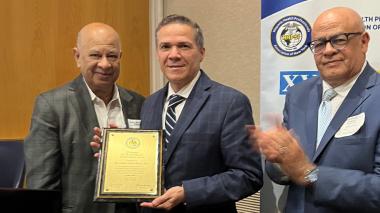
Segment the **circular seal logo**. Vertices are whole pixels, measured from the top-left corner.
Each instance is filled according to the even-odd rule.
[[[301,54],[308,48],[308,44],[311,40],[311,28],[309,24],[306,20],[301,17],[297,16],[286,16],[277,22],[273,28],[271,32],[271,42],[274,49],[280,54],[287,57],[293,57]]]
[[[139,147],[141,142],[140,141],[138,138],[130,138],[128,139],[127,139],[125,143],[128,148],[135,149]]]

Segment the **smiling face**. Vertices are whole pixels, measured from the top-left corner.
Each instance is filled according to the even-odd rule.
[[[324,80],[332,86],[335,87],[343,84],[349,80],[358,73],[360,72],[365,60],[365,55],[368,49],[369,37],[368,33],[362,33],[364,34],[349,37],[348,42],[344,48],[340,50],[333,48],[330,43],[327,43],[325,49],[320,53],[314,55],[315,62],[322,78]],[[357,13],[350,9],[346,8],[333,8],[321,14],[314,23],[312,34],[313,40],[325,39],[329,39],[333,36],[344,33],[362,32],[364,31],[361,18]]]
[[[94,23],[85,26],[79,34],[77,47],[74,48],[74,54],[77,64],[89,87],[96,95],[101,96],[106,94],[108,95],[112,93],[114,84],[118,77],[119,76],[121,51],[120,50],[120,43],[118,34],[109,26],[101,23]]]
[[[189,25],[177,23],[173,23],[163,26],[157,33],[157,53],[162,72],[164,73],[174,91],[178,91],[192,80],[196,75],[200,69],[200,64],[204,57],[205,49],[198,47],[195,41],[195,33],[193,28]]]

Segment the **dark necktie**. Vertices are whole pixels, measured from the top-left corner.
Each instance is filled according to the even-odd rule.
[[[175,126],[177,120],[175,110],[176,106],[185,100],[185,98],[181,96],[177,95],[171,95],[169,98],[169,103],[167,109],[165,121],[165,142],[166,144],[170,143],[170,140],[171,134]]]

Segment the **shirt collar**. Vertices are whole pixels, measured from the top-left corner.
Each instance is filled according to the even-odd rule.
[[[197,75],[193,78],[191,82],[186,85],[182,88],[176,93],[174,91],[169,82],[168,89],[168,94],[166,99],[168,102],[169,97],[174,94],[180,95],[186,99],[188,98],[193,88],[200,77],[201,73],[201,71],[198,71]]]
[[[93,102],[102,100],[97,96],[96,96],[90,88],[87,83],[84,77],[83,80],[84,81],[87,88],[89,92],[92,103]],[[120,99],[119,90],[118,92],[118,88],[115,83],[114,85],[113,94],[113,96],[110,102],[108,103],[114,102],[112,101],[118,100]]]
[[[348,93],[355,83],[360,75],[364,70],[368,62],[366,61],[363,65],[360,72],[358,73],[350,79],[350,80],[343,84],[339,86],[334,88],[334,90],[338,93],[336,94],[342,97],[346,97]],[[325,91],[333,87],[327,83],[327,82],[323,80],[323,93],[322,93],[323,95]]]

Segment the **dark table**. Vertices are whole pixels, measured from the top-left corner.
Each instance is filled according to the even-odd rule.
[[[3,213],[35,212],[42,213],[61,213],[61,194],[59,191],[49,190],[36,190],[32,189],[12,188],[0,188],[0,212]]]

